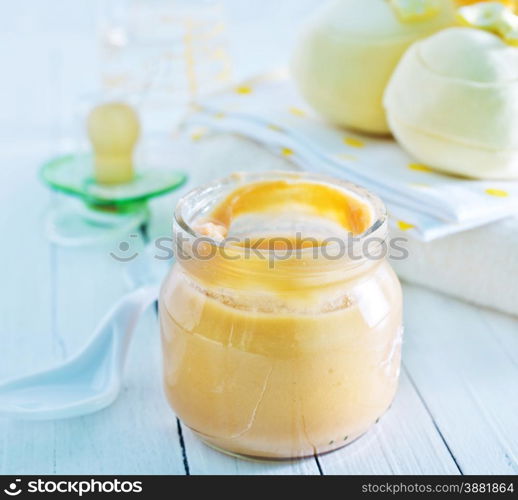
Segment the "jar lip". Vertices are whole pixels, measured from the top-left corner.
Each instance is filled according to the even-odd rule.
[[[205,240],[209,239],[214,246],[225,247],[225,240],[219,241],[198,233],[187,221],[185,215],[185,208],[196,201],[207,199],[211,194],[215,194],[218,189],[226,187],[230,188],[252,183],[270,180],[304,181],[308,182],[323,183],[345,191],[368,205],[371,210],[373,222],[364,232],[350,237],[353,242],[362,243],[366,238],[378,235],[384,241],[387,236],[387,210],[382,200],[376,195],[364,188],[348,181],[322,174],[303,171],[270,170],[259,172],[236,172],[226,177],[217,179],[211,182],[195,188],[182,197],[177,203],[174,213],[174,221],[179,227],[183,231],[193,238],[203,237]],[[266,254],[275,250],[263,249]],[[301,250],[311,252],[311,248]]]

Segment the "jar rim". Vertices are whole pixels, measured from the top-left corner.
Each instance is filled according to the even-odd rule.
[[[236,172],[226,177],[217,179],[209,183],[194,188],[179,200],[174,211],[174,223],[191,238],[202,238],[210,240],[212,245],[223,248],[226,244],[225,240],[220,241],[201,234],[188,222],[185,212],[188,207],[197,202],[201,204],[203,200],[208,200],[220,189],[228,188],[230,193],[233,188],[258,182],[271,180],[302,181],[323,184],[344,191],[369,206],[372,216],[372,223],[366,230],[359,234],[351,235],[352,243],[361,243],[368,238],[376,236],[384,241],[387,237],[387,221],[388,215],[385,205],[379,197],[366,189],[348,181],[331,176],[303,171],[292,171],[272,170],[259,172]],[[276,251],[272,249],[261,249],[266,254]],[[312,248],[301,249],[301,252],[311,252]]]

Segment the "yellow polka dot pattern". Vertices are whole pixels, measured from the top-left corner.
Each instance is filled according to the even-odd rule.
[[[404,221],[398,221],[397,224],[398,228],[403,231],[407,231],[415,228],[415,226],[414,225]]]
[[[344,137],[343,142],[348,146],[356,148],[361,148],[365,147],[365,143],[361,140],[353,137]]]
[[[485,193],[491,196],[497,197],[504,198],[509,196],[509,193],[507,191],[499,189],[489,188],[491,189],[486,189]]]
[[[289,112],[294,115],[298,117],[304,117],[306,116],[306,112],[303,110],[299,108],[295,107],[291,107],[290,109],[289,107]]]
[[[238,94],[243,95],[247,95],[252,93],[253,91],[252,87],[251,87],[247,85],[241,85],[237,87],[236,86],[235,92]]]
[[[408,168],[415,171],[426,172],[430,173],[434,171],[428,166],[423,164],[416,163],[412,163],[408,165]]]

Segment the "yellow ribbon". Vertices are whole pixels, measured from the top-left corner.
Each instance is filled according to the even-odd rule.
[[[394,11],[401,22],[417,22],[432,18],[438,14],[440,10],[440,3],[436,0],[389,0],[389,2]]]
[[[499,2],[485,2],[485,1],[473,5],[462,7],[458,10],[458,17],[460,22],[465,26],[485,30],[493,33],[497,35],[510,45],[518,47],[518,16],[509,8]]]
[[[455,0],[457,5],[460,6],[466,6],[475,4],[483,2],[490,2],[495,0]],[[500,3],[515,11],[515,13],[518,9],[518,0],[496,0]]]

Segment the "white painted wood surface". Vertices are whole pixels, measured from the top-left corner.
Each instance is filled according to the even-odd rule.
[[[156,315],[150,310],[142,320],[131,351],[124,391],[115,405],[93,416],[57,422],[18,422],[0,418],[0,474],[186,474],[425,474],[517,474],[518,466],[518,320],[465,304],[420,288],[405,285],[406,329],[401,387],[392,408],[368,435],[338,452],[314,459],[282,463],[255,463],[224,456],[204,446],[184,427],[179,424],[165,402],[161,387],[159,338]],[[92,41],[94,16],[87,1],[32,1],[22,6],[4,6],[0,22],[0,53],[2,77],[0,97],[0,224],[0,378],[22,375],[51,365],[73,354],[87,339],[98,319],[126,289],[122,266],[108,256],[119,241],[82,249],[61,248],[49,243],[44,234],[42,216],[54,197],[37,181],[39,163],[59,151],[68,129],[75,95],[94,85],[95,57]],[[266,12],[258,13],[257,0],[228,1],[239,24],[236,32],[249,30],[258,41],[278,1],[260,2]],[[312,8],[316,1],[284,0],[273,25],[269,46],[288,47],[282,28]],[[255,43],[241,45],[237,55],[245,72],[249,53],[260,64],[271,62],[271,57]]]

